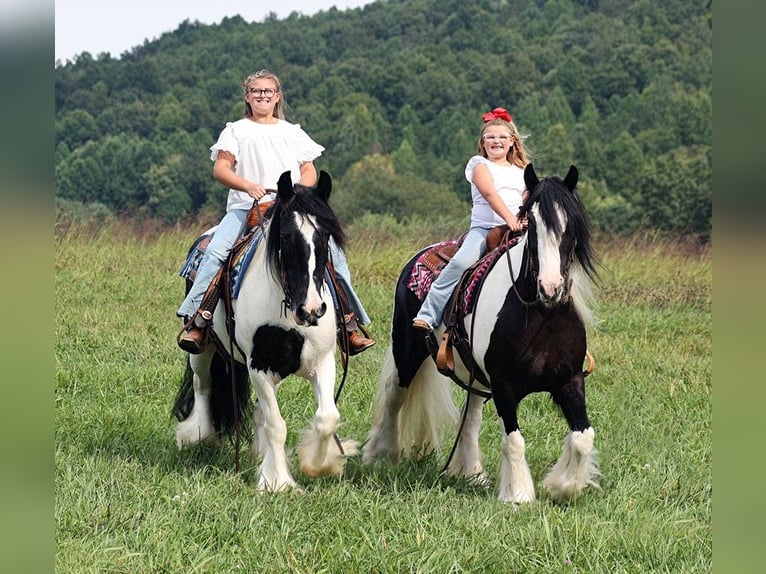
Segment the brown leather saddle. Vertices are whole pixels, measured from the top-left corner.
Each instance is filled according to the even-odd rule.
[[[492,229],[486,237],[487,249],[485,256],[465,271],[448,302],[443,315],[445,330],[438,345],[433,335],[426,339],[430,352],[439,372],[449,377],[461,387],[486,398],[491,398],[491,393],[485,392],[473,387],[473,381],[477,380],[488,388],[489,382],[485,374],[475,363],[472,352],[470,338],[465,329],[463,318],[472,312],[485,278],[491,269],[505,252],[518,242],[524,232],[511,232],[506,224]],[[459,378],[455,373],[454,352],[455,347],[471,378],[467,383]],[[434,260],[445,260],[439,272],[458,249],[450,245],[430,258]]]

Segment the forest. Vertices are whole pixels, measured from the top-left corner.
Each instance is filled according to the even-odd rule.
[[[229,16],[213,26],[186,20],[175,30],[118,55],[85,53],[55,65],[55,177],[57,210],[156,219],[170,223],[217,218],[224,208],[227,190],[213,179],[209,149],[227,122],[243,117],[242,79],[263,67],[279,74],[288,106],[288,120],[299,124],[327,150],[315,163],[333,176],[333,205],[344,223],[369,214],[406,219],[468,218],[470,191],[463,172],[467,159],[475,153],[482,114],[498,106],[507,108],[520,128],[538,175],[565,174],[571,163],[580,170],[579,190],[596,229],[624,236],[646,228],[708,242],[712,236],[712,2],[708,0],[379,0],[363,7],[344,10],[330,8],[308,17],[295,12],[281,20],[272,13],[260,23]]]

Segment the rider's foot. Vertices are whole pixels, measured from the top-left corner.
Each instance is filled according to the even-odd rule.
[[[375,345],[376,341],[361,334],[357,331],[354,331],[348,334],[349,350],[349,355],[351,356],[356,355]]]
[[[204,330],[198,327],[191,325],[178,339],[178,346],[183,350],[191,354],[199,354],[203,352],[206,346],[205,341],[206,338]]]
[[[426,321],[422,319],[415,318],[412,323],[412,327],[416,329],[423,330],[428,332],[432,332],[433,330],[432,326]]]
[[[199,311],[191,320],[187,320],[184,328],[179,335],[177,341],[178,346],[183,350],[191,354],[199,354],[203,352],[207,345],[207,331],[212,319],[212,313],[205,311]]]

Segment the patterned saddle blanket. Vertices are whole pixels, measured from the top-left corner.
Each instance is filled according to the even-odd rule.
[[[463,315],[469,314],[473,308],[483,278],[505,252],[518,243],[524,233],[517,233],[507,238],[500,233],[495,233],[488,237],[488,252],[462,276],[460,283],[455,287],[455,293],[459,293],[461,298],[454,307]],[[464,234],[457,239],[435,244],[423,251],[414,264],[407,283],[407,288],[422,302],[425,298],[432,284],[457,251],[465,238]],[[498,244],[498,235],[502,235],[503,239]],[[495,228],[501,233],[503,228]]]
[[[237,299],[241,283],[241,279],[244,275],[263,236],[262,230],[256,226],[242,244],[236,244],[232,250],[234,259],[232,262],[230,275],[232,288],[232,298]],[[215,232],[216,226],[201,234],[194,243],[179,273],[180,276],[193,282],[200,264]]]

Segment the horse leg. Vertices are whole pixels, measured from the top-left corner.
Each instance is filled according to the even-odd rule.
[[[253,407],[253,442],[251,448],[251,455],[255,461],[261,462],[265,454],[267,446],[267,439],[265,431],[265,419],[262,411],[260,407],[260,401],[256,400]]]
[[[335,356],[329,353],[317,366],[312,379],[312,386],[317,403],[317,411],[298,448],[301,472],[310,477],[318,477],[332,474],[339,475],[343,472],[347,456],[355,455],[358,451],[358,442],[351,440],[340,441],[335,434],[340,422],[340,415],[334,400],[335,366]]]
[[[388,348],[380,374],[374,402],[375,421],[364,445],[362,460],[364,464],[370,464],[378,459],[387,458],[396,464],[399,460],[400,454],[399,423],[399,412],[407,395],[408,389],[400,386],[398,373],[391,347]]]
[[[210,349],[202,354],[188,356],[193,374],[194,403],[192,410],[187,418],[179,423],[176,430],[176,441],[179,449],[198,443],[216,434],[216,430],[212,421],[210,400],[212,381],[210,369],[214,351]]]
[[[289,470],[285,448],[287,431],[285,422],[281,415],[276,396],[276,387],[271,378],[261,371],[250,369],[250,378],[255,389],[257,398],[256,417],[260,419],[263,436],[263,444],[259,444],[254,448],[263,450],[257,453],[263,456],[258,474],[258,490],[265,491],[280,491],[298,487]]]
[[[595,432],[588,419],[586,408],[584,386],[584,375],[578,372],[569,383],[551,393],[554,401],[560,406],[571,430],[565,438],[562,453],[543,481],[543,485],[555,501],[564,502],[577,498],[589,484],[599,489],[597,480],[600,475],[594,445]]]
[[[488,481],[483,468],[481,450],[479,444],[479,433],[482,420],[484,403],[481,397],[469,392],[464,408],[464,421],[453,456],[448,466],[447,473],[452,476],[468,478],[473,485],[486,485]]]
[[[509,384],[501,386],[493,382],[493,388],[494,400],[499,414],[503,437],[501,443],[501,455],[499,477],[498,499],[503,502],[508,502],[518,504],[535,501],[535,491],[533,479],[525,455],[525,441],[520,431],[517,418],[518,401],[512,395]]]

